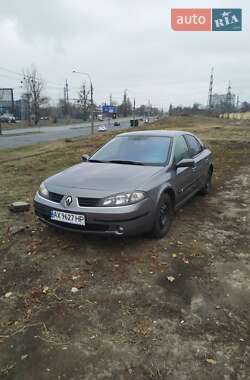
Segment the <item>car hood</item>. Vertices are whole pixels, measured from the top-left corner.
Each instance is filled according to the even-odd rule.
[[[45,181],[46,185],[55,187],[97,190],[109,190],[113,193],[124,191],[129,191],[137,189],[139,185],[141,185],[149,180],[151,176],[160,171],[163,167],[155,166],[150,166],[128,165],[122,164],[100,163],[87,163],[82,163],[69,168],[49,178]]]

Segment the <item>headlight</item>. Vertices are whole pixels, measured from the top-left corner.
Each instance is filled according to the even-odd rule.
[[[44,183],[43,182],[40,186],[39,191],[38,190],[39,195],[47,199],[49,198],[49,192],[46,187]]]
[[[145,199],[145,193],[140,191],[134,191],[136,192],[126,193],[122,193],[114,195],[108,197],[103,199],[101,202],[101,206],[111,207],[116,206],[123,206],[133,204]]]

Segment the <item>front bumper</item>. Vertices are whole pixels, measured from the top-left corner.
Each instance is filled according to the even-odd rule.
[[[48,224],[63,229],[83,233],[110,235],[115,235],[119,236],[126,235],[134,235],[152,230],[154,217],[154,205],[151,199],[147,198],[141,202],[132,205],[117,207],[80,207],[66,208],[60,203],[52,202],[42,197],[37,193],[34,200],[34,205],[35,213],[40,220]],[[85,215],[86,225],[82,226],[50,220],[51,210],[63,211],[69,213]]]

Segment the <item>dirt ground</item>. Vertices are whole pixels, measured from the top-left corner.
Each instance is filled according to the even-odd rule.
[[[147,236],[120,239],[86,236],[49,229],[36,220],[32,211],[20,214],[13,214],[8,211],[8,204],[16,200],[27,200],[31,202],[39,183],[49,175],[78,161],[81,154],[92,152],[113,134],[109,134],[87,139],[55,143],[13,150],[0,153],[0,363],[0,378],[15,380],[52,379],[65,380],[125,380],[129,379],[200,380],[250,380],[250,152],[250,125],[246,122],[221,121],[216,119],[182,117],[160,122],[154,128],[182,129],[192,131],[202,138],[214,153],[214,185],[212,193],[206,197],[197,196],[178,212],[170,232],[166,238],[156,241]],[[72,293],[72,287],[77,288],[77,293]],[[17,233],[19,227],[25,228]]]

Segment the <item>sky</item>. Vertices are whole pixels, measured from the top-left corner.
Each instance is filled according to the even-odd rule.
[[[250,28],[250,3],[245,0],[170,0],[90,0],[45,0],[41,1],[27,0],[1,1],[0,25],[1,56],[0,65],[0,87],[13,87],[15,98],[19,97],[22,90],[20,86],[20,73],[34,65],[47,84],[45,92],[54,102],[63,96],[63,87],[67,77],[69,84],[69,99],[76,99],[82,81],[88,82],[88,77],[72,73],[72,69],[89,73],[92,79],[96,103],[108,102],[110,94],[119,103],[122,98],[122,93],[126,88],[130,99],[135,98],[137,104],[145,104],[149,101],[155,106],[167,109],[170,103],[174,105],[191,105],[195,102],[206,104],[208,95],[209,79],[211,68],[215,69],[215,79],[214,92],[225,93],[230,79],[233,92],[240,96],[241,101],[250,100],[250,51],[249,46]],[[171,30],[170,13],[172,8],[242,8],[243,16],[243,32],[175,32]]]

